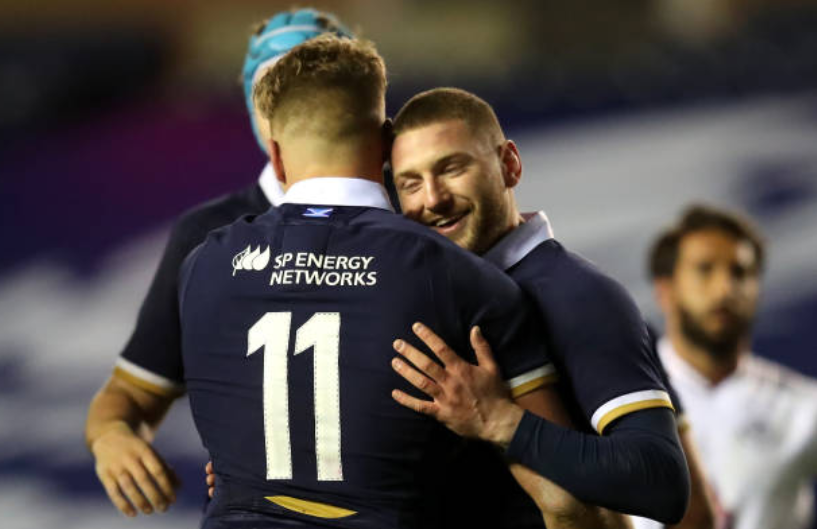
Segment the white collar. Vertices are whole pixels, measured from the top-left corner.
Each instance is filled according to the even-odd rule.
[[[259,178],[258,184],[261,188],[263,192],[270,204],[277,207],[283,202],[284,194],[283,188],[278,180],[274,169],[271,163],[267,163],[262,172]]]
[[[656,348],[660,359],[671,378],[681,378],[688,383],[694,384],[695,386],[708,389],[712,387],[708,380],[704,376],[699,373],[680,356],[674,348],[671,342],[667,336],[663,336],[658,340]]]
[[[483,257],[502,270],[507,270],[519,262],[535,248],[542,243],[554,237],[550,223],[543,210],[532,214],[523,214],[525,221],[505,236],[488,251]]]
[[[360,178],[340,177],[318,177],[304,180],[294,183],[283,196],[282,203],[346,206],[358,206],[378,208],[393,211],[386,189],[380,184]]]

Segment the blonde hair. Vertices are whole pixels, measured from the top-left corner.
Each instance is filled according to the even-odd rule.
[[[386,73],[384,61],[372,43],[366,40],[343,38],[328,34],[314,38],[295,47],[283,56],[260,80],[254,90],[256,104],[262,115],[269,120],[273,133],[308,131],[330,139],[362,134],[369,125],[382,126],[386,85]]]

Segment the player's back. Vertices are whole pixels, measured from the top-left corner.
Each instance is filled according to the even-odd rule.
[[[186,264],[181,295],[185,379],[197,428],[213,459],[226,509],[258,511],[290,518],[321,521],[337,527],[435,527],[439,489],[448,453],[459,440],[431,419],[401,407],[389,397],[393,388],[410,389],[390,368],[393,339],[409,336],[411,323],[421,320],[436,330],[457,351],[468,351],[466,336],[470,325],[485,319],[487,334],[509,324],[511,334],[518,318],[495,313],[493,307],[519,305],[512,282],[495,285],[495,299],[487,299],[485,286],[474,286],[474,299],[457,291],[456,284],[504,278],[437,235],[389,212],[365,207],[314,207],[286,204],[259,217],[242,219],[227,229],[216,231]],[[530,362],[512,362],[509,378],[535,366]]]

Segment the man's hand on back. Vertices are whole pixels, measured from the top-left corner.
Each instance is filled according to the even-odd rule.
[[[477,326],[472,329],[470,337],[478,363],[474,365],[461,358],[438,336],[425,325],[417,323],[413,326],[414,333],[431,349],[443,365],[439,365],[428,356],[402,340],[395,340],[394,348],[415,367],[398,357],[393,360],[392,365],[397,372],[418,389],[432,397],[432,401],[415,398],[399,390],[393,390],[392,397],[402,405],[418,412],[432,416],[459,435],[482,439],[506,448],[509,443],[523,414],[523,409],[513,402],[509,388],[501,376],[498,366],[493,358],[490,347]]]
[[[212,461],[208,461],[205,467],[206,477],[206,482],[208,489],[208,496],[212,499],[214,494],[215,484],[215,476]]]

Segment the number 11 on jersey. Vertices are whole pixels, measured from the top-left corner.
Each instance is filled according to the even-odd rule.
[[[315,435],[317,470],[317,479],[321,481],[342,481],[339,368],[339,342],[341,317],[339,313],[316,313],[297,330],[293,357],[313,347]],[[247,357],[263,348],[263,408],[267,480],[292,479],[292,460],[289,421],[288,360],[289,340],[292,312],[268,312],[249,329]]]

